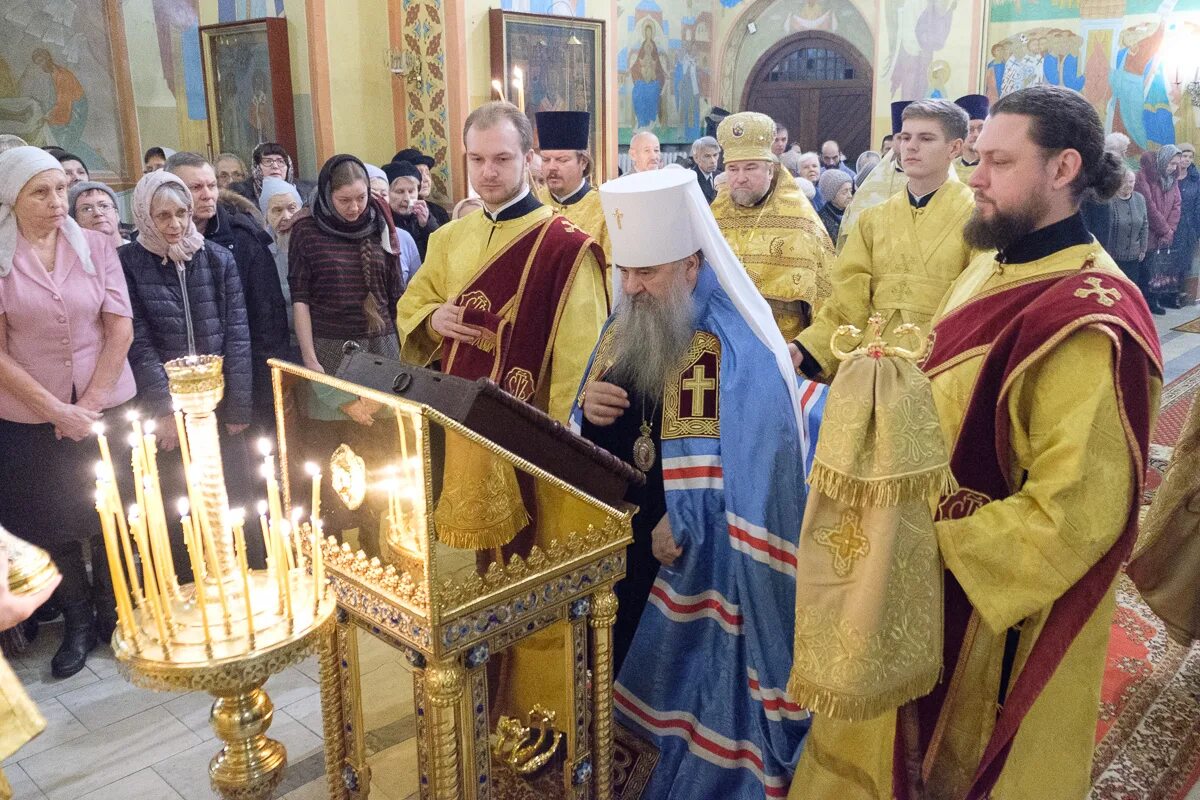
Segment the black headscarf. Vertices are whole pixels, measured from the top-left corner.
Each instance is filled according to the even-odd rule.
[[[347,221],[336,211],[332,198],[332,177],[335,170],[345,162],[353,162],[361,172],[364,185],[369,186],[365,165],[355,156],[347,154],[333,155],[323,166],[318,177],[318,185],[314,196],[312,212],[314,219],[321,230],[330,235],[357,240],[365,239],[371,237],[378,241],[383,237],[387,226],[386,222],[371,199],[368,187],[368,202],[362,214],[353,221]]]

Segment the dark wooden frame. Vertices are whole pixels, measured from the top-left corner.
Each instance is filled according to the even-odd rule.
[[[802,85],[804,90],[820,91],[833,89],[850,90],[867,90],[869,98],[873,96],[874,82],[874,70],[872,65],[852,43],[842,37],[822,31],[800,31],[783,38],[760,56],[751,70],[742,92],[740,109],[748,109],[751,94],[760,81],[786,54],[795,49],[800,42],[817,40],[825,46],[842,54],[852,62],[859,77],[849,80],[825,81],[805,81]],[[799,85],[793,83],[780,84],[781,87],[793,87]],[[866,139],[870,140],[870,126]],[[802,133],[794,130],[795,135]]]
[[[556,16],[507,11],[502,9],[490,9],[489,14],[491,80],[499,80],[511,100],[517,100],[511,96],[512,89],[508,79],[511,75],[508,45],[509,26],[522,24],[594,30],[595,40],[593,82],[593,108],[572,110],[587,110],[592,114],[590,143],[593,183],[599,183],[608,173],[609,136],[616,136],[616,131],[609,132],[605,116],[609,82],[606,70],[607,28],[605,20]],[[535,122],[532,109],[527,111],[531,124]],[[527,75],[526,86],[532,82]]]
[[[242,31],[266,30],[272,107],[276,131],[274,139],[284,147],[295,161],[298,156],[296,140],[290,56],[286,18],[271,17],[200,26],[201,54],[204,76],[209,138],[209,158],[226,149],[222,141],[215,95],[217,89],[211,50],[213,36]],[[251,153],[237,153],[248,160]]]

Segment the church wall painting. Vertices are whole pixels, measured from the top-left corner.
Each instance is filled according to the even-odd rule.
[[[15,134],[38,146],[55,144],[83,158],[94,177],[125,189],[141,175],[137,131],[122,18],[117,0],[28,0],[18,3],[4,3],[0,10],[0,132]]]
[[[632,8],[618,7],[617,69],[620,143],[627,144],[634,133],[644,130],[653,131],[664,144],[685,144],[702,135],[703,119],[710,109],[715,84],[714,65],[714,18],[710,3],[697,0],[641,0]]]
[[[1130,136],[1132,155],[1164,145],[1200,139],[1200,116],[1186,88],[1200,76],[1200,0],[1184,0],[1161,2],[1142,0],[1058,0],[1065,5],[998,0],[992,4],[983,79],[987,93],[994,98],[1028,86],[1043,84],[1062,85],[1080,92],[1098,111],[1107,131],[1120,131]]]

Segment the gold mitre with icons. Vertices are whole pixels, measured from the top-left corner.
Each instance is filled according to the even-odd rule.
[[[724,163],[758,160],[777,162],[778,160],[771,148],[775,135],[775,121],[767,115],[756,112],[740,112],[727,117],[718,125],[717,138],[723,152]]]

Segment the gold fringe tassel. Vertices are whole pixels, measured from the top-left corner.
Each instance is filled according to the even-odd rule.
[[[941,669],[934,668],[921,673],[890,689],[886,692],[862,696],[850,694],[814,684],[801,677],[793,670],[788,682],[787,691],[791,700],[814,713],[845,721],[858,722],[874,718],[928,694],[937,683]]]
[[[809,484],[816,490],[839,502],[856,507],[889,507],[916,500],[949,495],[957,491],[958,485],[948,465],[906,476],[875,479],[865,479],[851,476],[817,461],[810,472]]]
[[[435,511],[435,527],[438,540],[455,548],[481,550],[501,547],[512,541],[515,536],[530,523],[530,516],[523,506],[518,505],[507,518],[478,528],[467,528],[462,526],[449,524],[444,520],[439,521]]]

